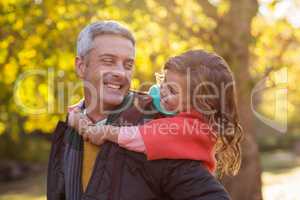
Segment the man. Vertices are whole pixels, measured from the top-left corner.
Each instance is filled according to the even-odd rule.
[[[142,154],[128,151],[115,144],[107,142],[98,147],[83,141],[73,128],[69,127],[66,122],[59,122],[53,136],[53,142],[49,161],[47,187],[47,199],[52,200],[66,199],[71,200],[87,199],[112,200],[122,199],[126,200],[167,199],[203,199],[207,200],[230,199],[221,184],[197,161],[183,160],[167,160],[147,161],[146,157]],[[76,71],[79,78],[84,81],[84,101],[78,105],[93,122],[117,125],[136,125],[160,116],[154,110],[149,96],[129,91],[130,82],[135,60],[135,41],[130,31],[115,21],[105,21],[91,24],[84,28],[79,35],[77,43]]]

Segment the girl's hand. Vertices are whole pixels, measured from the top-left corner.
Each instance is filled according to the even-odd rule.
[[[75,109],[69,113],[68,120],[68,125],[71,126],[76,129],[79,133],[80,134],[82,134],[87,127],[92,124],[91,120],[85,115],[82,113],[80,109],[77,108]]]
[[[116,143],[118,142],[118,136],[120,132],[120,128],[109,125],[89,125],[83,134],[83,139],[92,143],[92,144],[99,145],[103,144],[106,141],[110,141]]]
[[[104,143],[106,140],[106,133],[102,127],[100,126],[89,126],[84,130],[83,131],[83,138],[85,141],[89,141],[91,143],[96,145],[100,145]]]
[[[69,111],[68,118],[68,125],[74,128],[75,128],[75,126],[78,122],[80,117],[80,113],[81,113],[80,109],[76,108],[75,109],[70,112]]]

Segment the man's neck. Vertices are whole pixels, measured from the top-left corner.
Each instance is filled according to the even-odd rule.
[[[87,115],[89,119],[95,123],[106,118],[107,116],[107,114],[104,114],[103,110],[100,105],[96,105],[92,104],[90,99],[89,96],[90,95],[85,95],[85,99],[84,103],[86,111],[86,115]]]
[[[89,119],[93,122],[95,123],[104,119],[108,116],[103,114],[102,113],[102,112],[98,110],[94,110],[90,111],[88,109],[86,114]]]

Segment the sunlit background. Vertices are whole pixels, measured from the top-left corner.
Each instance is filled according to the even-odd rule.
[[[47,160],[50,148],[50,138],[57,121],[65,118],[67,106],[77,102],[82,98],[81,84],[74,71],[75,45],[77,35],[84,26],[91,22],[106,19],[115,19],[126,25],[134,32],[137,42],[137,57],[132,89],[146,90],[145,82],[154,83],[154,72],[159,71],[168,57],[190,49],[202,48],[211,51],[215,51],[225,58],[234,72],[237,80],[240,113],[246,134],[246,141],[243,147],[245,163],[239,176],[232,180],[234,184],[227,189],[238,197],[240,190],[233,185],[253,184],[255,192],[261,190],[265,200],[293,200],[300,199],[300,89],[299,84],[300,64],[300,0],[294,0],[212,0],[208,1],[204,0],[91,0],[87,1],[75,0],[4,0],[0,2],[0,168],[0,200],[36,200],[45,199],[45,181]],[[257,194],[250,195],[245,193],[248,199],[254,199]]]

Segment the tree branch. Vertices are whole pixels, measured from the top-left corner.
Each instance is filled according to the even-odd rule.
[[[166,9],[168,13],[168,17],[165,19],[157,18],[156,21],[167,26],[169,25],[170,21],[175,21],[182,31],[179,31],[178,33],[182,39],[186,39],[187,36],[183,34],[185,30],[187,32],[189,37],[192,36],[197,37],[201,36],[201,40],[208,42],[209,42],[213,39],[212,38],[213,33],[210,31],[204,28],[200,27],[199,26],[197,31],[193,31],[192,27],[187,26],[187,25],[183,19],[182,16],[175,12],[176,8],[178,6],[174,0],[171,0],[167,1],[162,2],[158,1],[160,5]],[[156,16],[155,13],[153,13],[151,14],[155,17]]]
[[[208,0],[197,0],[197,3],[202,7],[203,11],[205,14],[207,16],[214,19],[214,20],[218,21],[219,19],[218,13],[217,12],[217,8],[210,3],[209,2]]]

